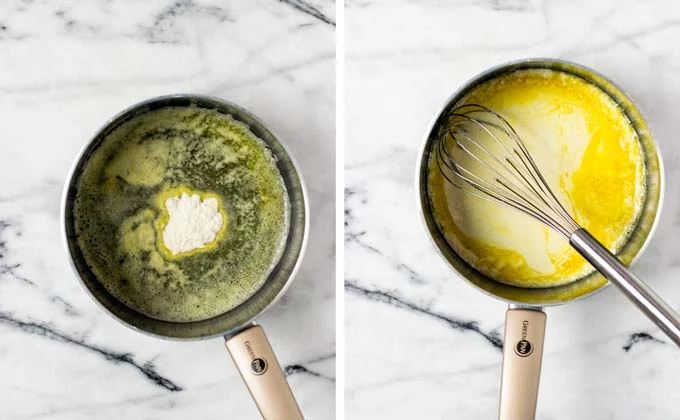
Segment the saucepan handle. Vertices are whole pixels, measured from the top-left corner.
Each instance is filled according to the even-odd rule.
[[[538,309],[519,309],[509,308],[506,313],[503,358],[500,400],[499,420],[534,420],[535,414],[540,375],[546,319],[546,314]]]
[[[274,354],[271,346],[262,328],[258,325],[253,325],[233,336],[225,338],[225,345],[251,394],[264,420],[302,420],[303,416],[288,384],[284,374]]]

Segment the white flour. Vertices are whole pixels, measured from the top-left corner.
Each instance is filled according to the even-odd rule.
[[[189,195],[183,192],[181,196],[168,198],[165,203],[169,216],[169,220],[162,234],[164,245],[173,255],[198,249],[215,240],[216,235],[222,227],[223,219],[219,211],[219,204],[216,198],[207,198],[201,202],[199,195]]]

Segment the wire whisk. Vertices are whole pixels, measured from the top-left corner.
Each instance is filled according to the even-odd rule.
[[[577,223],[552,191],[519,135],[507,121],[497,113],[483,106],[470,104],[452,109],[446,116],[446,121],[441,124],[433,148],[439,170],[450,184],[468,194],[496,203],[510,207],[530,216],[563,235],[580,254],[603,275],[622,290],[637,306],[680,347],[680,315],[657,295],[647,284],[638,278],[614,255]]]
[[[464,105],[453,110],[447,115],[448,123],[442,126],[436,144],[436,158],[440,171],[450,184],[467,193],[486,200],[509,206],[529,215],[568,238],[580,227],[552,191],[517,133],[503,117],[488,108],[478,105]]]

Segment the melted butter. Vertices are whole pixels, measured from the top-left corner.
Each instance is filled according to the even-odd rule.
[[[105,169],[105,175],[111,179],[117,177],[131,184],[140,185],[149,187],[162,183],[166,169],[172,159],[170,156],[170,146],[168,143],[154,142],[147,142],[145,143],[130,145],[125,153],[117,154]]]
[[[289,203],[284,181],[271,151],[247,126],[231,117],[212,110],[190,106],[163,108],[138,115],[117,127],[104,138],[85,163],[78,182],[74,211],[77,242],[86,263],[109,293],[133,309],[150,317],[175,322],[184,322],[208,319],[231,310],[246,301],[262,287],[283,253],[289,226]],[[162,236],[169,219],[165,201],[183,193],[217,199],[223,222],[213,241],[198,249],[173,255],[165,246]]]
[[[626,117],[610,97],[596,87],[575,76],[548,70],[525,70],[508,74],[483,83],[463,98],[459,104],[476,103],[492,109],[504,116],[520,135],[549,185],[578,223],[615,253],[625,243],[639,216],[644,199],[644,162],[637,136]],[[435,217],[444,235],[461,257],[481,272],[501,282],[522,287],[548,287],[571,282],[591,272],[592,268],[568,243],[566,239],[535,220],[516,211],[462,193],[445,182],[437,169],[430,170],[429,187]]]
[[[174,290],[187,286],[190,282],[189,277],[174,263],[168,261],[164,258],[165,254],[160,252],[157,246],[157,233],[154,225],[156,216],[152,209],[143,209],[128,217],[122,222],[120,230],[122,253],[128,262],[129,260],[139,271],[152,269],[160,275],[156,276],[148,276],[146,280],[151,283],[151,287],[167,287]],[[131,283],[137,292],[142,292],[142,287],[135,283]],[[166,281],[172,275],[172,281]]]

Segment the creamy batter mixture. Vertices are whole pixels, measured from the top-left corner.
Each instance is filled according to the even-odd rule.
[[[576,221],[615,253],[626,241],[640,214],[645,194],[645,171],[641,148],[636,134],[626,116],[613,100],[597,87],[575,76],[551,70],[522,70],[497,77],[480,85],[463,98],[459,104],[480,104],[495,111],[507,119],[523,140],[551,188]],[[592,268],[568,243],[565,238],[533,219],[514,210],[463,193],[446,183],[432,161],[428,180],[430,197],[437,222],[448,241],[460,256],[481,272],[503,283],[525,287],[548,287],[571,282],[591,272]]]

